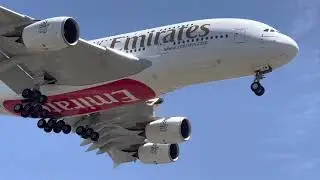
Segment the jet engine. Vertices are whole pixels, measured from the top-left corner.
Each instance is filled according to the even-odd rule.
[[[171,117],[169,118],[165,118],[159,119],[149,123],[146,127],[145,130],[145,135],[148,140],[155,143],[161,143],[165,144],[180,143],[189,140],[191,135],[191,126],[188,119],[184,117]]]
[[[158,164],[169,163],[174,162],[178,160],[179,152],[179,148],[178,144],[161,144],[147,143],[139,147],[138,152],[138,157],[141,162],[147,164]]]
[[[69,17],[56,17],[47,19],[38,21],[25,27],[22,32],[22,41],[25,46],[33,51],[55,51],[63,49],[67,47],[76,45],[79,39],[79,27],[77,22],[73,18]]]

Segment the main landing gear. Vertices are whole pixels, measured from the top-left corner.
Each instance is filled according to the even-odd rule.
[[[50,133],[52,130],[54,133],[58,133],[63,132],[65,134],[69,134],[71,131],[71,127],[68,123],[67,125],[63,120],[58,120],[54,118],[50,118],[47,122],[45,119],[40,119],[37,124],[38,128],[43,129],[46,133]]]
[[[49,117],[49,111],[43,108],[42,106],[47,100],[47,96],[43,95],[39,90],[35,89],[29,89],[27,88],[22,91],[22,96],[24,99],[20,105],[20,103],[15,105],[14,107],[14,111],[21,114],[21,116],[27,118],[27,117],[36,118],[42,118],[37,122],[37,126],[42,129],[44,129],[44,131],[48,133],[52,131],[56,133],[58,133],[62,132],[65,134],[69,134],[71,131],[71,126],[67,124],[62,120],[58,120],[54,118],[50,118]],[[48,121],[44,120],[48,118],[50,119]]]
[[[15,105],[14,108],[14,112],[19,113],[22,115],[20,116],[27,118],[27,117],[36,118],[47,118],[49,113],[48,110],[44,109],[43,109],[42,105],[47,101],[47,96],[43,95],[40,91],[36,89],[31,89],[33,90],[26,88],[28,89],[24,89],[22,93],[22,96],[24,99],[20,105],[20,103]]]
[[[272,71],[272,70],[271,66],[267,65],[269,66],[265,66],[261,67],[261,69],[256,71],[255,78],[253,82],[250,87],[253,92],[258,96],[262,96],[265,92],[265,89],[261,84],[260,82],[264,77],[265,79],[264,74],[266,74]]]
[[[99,137],[99,133],[95,132],[92,128],[88,127],[80,126],[76,129],[76,133],[84,139],[88,139],[89,138],[93,141],[98,141]]]
[[[37,89],[29,89],[27,88],[23,90],[22,95],[23,99],[21,103],[14,105],[14,112],[20,113],[22,117],[41,118],[37,123],[37,127],[44,130],[47,134],[53,131],[55,133],[61,133],[67,134],[71,133],[72,129],[70,125],[65,123],[61,118],[53,117],[48,113],[50,112],[42,107],[46,102],[48,98],[44,95]],[[95,132],[92,128],[80,126],[76,129],[76,133],[83,138],[86,139],[90,138],[93,141],[98,141],[99,137],[99,133]]]

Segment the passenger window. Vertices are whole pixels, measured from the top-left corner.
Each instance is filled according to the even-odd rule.
[[[265,29],[264,32],[268,32],[269,30],[270,29]]]
[[[272,28],[270,32],[275,32]]]

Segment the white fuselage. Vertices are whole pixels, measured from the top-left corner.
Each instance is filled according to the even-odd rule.
[[[266,24],[255,21],[243,19],[210,19],[187,22],[149,29],[90,41],[90,42],[100,46],[113,48],[119,51],[151,62],[153,64],[141,72],[132,76],[125,78],[135,80],[142,83],[153,90],[152,92],[146,89],[146,98],[153,96],[160,96],[176,89],[195,84],[240,77],[251,75],[265,66],[269,66],[275,69],[291,61],[296,55],[298,51],[298,46],[295,41]],[[112,82],[102,82],[88,86],[71,86],[45,85],[41,87],[41,92],[49,96],[58,95],[64,93],[71,93],[77,90],[83,90]],[[21,96],[10,97],[1,97],[2,100],[15,99],[21,99]],[[12,114],[5,109],[1,109],[3,114]],[[128,101],[127,93],[124,97]],[[141,98],[145,95],[140,92]],[[60,109],[64,109],[60,103]]]
[[[274,69],[288,63],[296,54],[298,50],[297,44],[289,37],[280,33],[272,27],[262,23],[255,21],[243,19],[233,19],[210,19],[186,22],[114,36],[91,41],[102,46],[107,46],[133,55],[139,58],[143,58],[151,61],[153,66],[138,74],[133,76],[133,78],[143,82],[150,86],[159,95],[175,89],[194,84],[240,77],[254,74],[255,70],[264,65],[269,65]],[[264,31],[268,28],[269,32]]]

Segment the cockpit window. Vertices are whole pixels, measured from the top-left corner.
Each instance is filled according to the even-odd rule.
[[[280,32],[278,30],[272,29],[264,29],[264,32]]]

